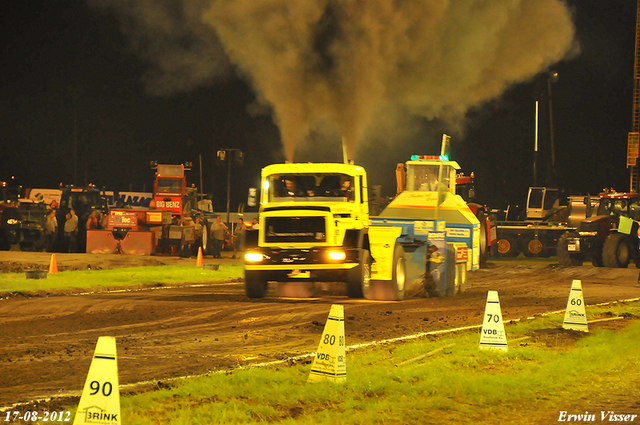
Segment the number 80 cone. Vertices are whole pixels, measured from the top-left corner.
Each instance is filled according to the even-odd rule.
[[[341,305],[332,305],[327,322],[325,326],[317,352],[313,362],[310,374],[308,378],[308,382],[314,382],[326,380],[337,382],[346,382],[345,332],[344,321],[344,307]]]

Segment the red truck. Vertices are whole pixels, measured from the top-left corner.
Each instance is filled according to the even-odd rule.
[[[196,188],[187,187],[185,173],[190,164],[170,165],[162,165],[152,161],[152,168],[157,169],[154,184],[154,198],[149,207],[117,208],[109,210],[109,221],[105,229],[87,231],[87,252],[100,253],[119,253],[139,255],[162,254],[179,255],[187,257],[191,255],[191,246],[195,241],[195,227],[190,212],[196,208]]]

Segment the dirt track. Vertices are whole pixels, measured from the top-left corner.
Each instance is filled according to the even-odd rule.
[[[274,289],[265,300],[252,301],[245,297],[242,283],[232,282],[211,283],[208,287],[150,289],[133,292],[115,292],[86,295],[65,295],[42,297],[12,297],[0,301],[0,369],[3,375],[0,390],[0,407],[41,398],[80,391],[84,383],[97,338],[106,335],[116,336],[118,345],[120,384],[125,384],[197,374],[244,364],[285,358],[315,351],[331,304],[338,303],[345,305],[347,344],[351,345],[426,331],[481,324],[488,290],[498,290],[505,320],[520,318],[565,308],[572,279],[581,279],[586,303],[591,304],[640,297],[637,269],[603,269],[590,266],[563,269],[554,264],[522,260],[490,263],[488,268],[469,273],[468,291],[453,298],[416,298],[400,302],[375,302],[348,299],[339,288],[314,299],[285,300],[276,298]],[[193,260],[164,257],[145,258],[119,256],[61,255],[57,262],[70,268],[98,268],[124,267],[141,264],[192,264]],[[43,253],[9,253],[0,257],[0,268],[8,269],[7,263],[16,262],[34,267],[47,268],[50,255]],[[221,260],[222,267],[231,260]]]

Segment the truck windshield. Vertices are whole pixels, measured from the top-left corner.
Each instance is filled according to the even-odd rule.
[[[447,165],[444,165],[442,171],[442,185],[437,184],[440,173],[440,165],[426,165],[412,164],[408,166],[406,188],[409,191],[437,191],[442,188],[449,186],[447,178],[451,172],[451,167]]]
[[[158,177],[157,182],[157,193],[175,193],[180,194],[182,190],[182,179]]]
[[[69,199],[69,203],[67,206],[63,201],[63,207],[76,210],[76,212],[85,211],[92,209],[100,210],[102,207],[102,202],[99,191],[94,191],[71,192]]]
[[[307,174],[288,174],[272,175],[267,177],[266,182],[268,186],[268,198],[269,202],[301,201],[309,201],[311,197],[315,202],[320,198],[326,202],[354,202],[354,194],[353,189],[354,185],[353,176],[338,173],[334,174],[321,173],[315,174],[305,173]]]
[[[628,200],[620,199],[608,199],[604,198],[606,199],[601,199],[600,203],[598,207],[598,215],[619,215],[622,213],[626,213],[627,209],[627,204]]]

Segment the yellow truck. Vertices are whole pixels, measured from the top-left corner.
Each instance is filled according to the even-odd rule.
[[[261,298],[265,296],[269,281],[284,282],[299,281],[320,281],[345,282],[349,297],[363,297],[371,277],[371,259],[368,233],[369,213],[366,172],[363,167],[351,164],[333,163],[286,163],[269,165],[262,170],[259,228],[258,232],[248,232],[246,241],[245,266],[245,281],[246,293],[251,298]]]

